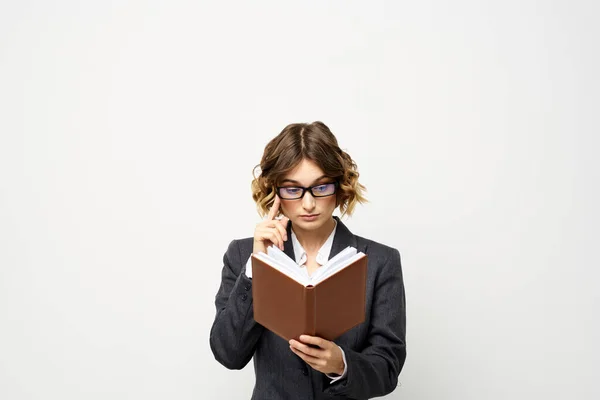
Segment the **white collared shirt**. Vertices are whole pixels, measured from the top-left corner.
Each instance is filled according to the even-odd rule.
[[[321,266],[327,263],[329,258],[337,226],[337,221],[334,220],[335,222],[334,228],[328,238],[318,251],[316,258],[316,262]],[[301,267],[302,267],[308,277],[308,271],[306,267],[307,258],[307,254],[306,252],[298,240],[296,235],[292,229],[291,235],[295,258],[296,263]]]
[[[303,270],[307,277],[309,277],[308,271],[306,267],[307,256],[306,252],[298,240],[292,228],[291,238],[296,262]],[[318,251],[316,258],[316,262],[321,266],[325,264],[329,259],[335,234],[337,227],[337,222],[334,218],[335,224],[334,228],[328,238]],[[342,348],[338,346],[341,350],[344,363],[344,371],[342,375],[338,376],[332,376],[326,373],[326,376],[333,380],[329,383],[333,383],[346,376],[347,370],[347,366],[345,354]],[[248,278],[252,279],[252,268],[251,255],[246,264],[246,274]]]

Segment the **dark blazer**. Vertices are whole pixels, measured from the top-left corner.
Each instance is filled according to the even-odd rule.
[[[347,363],[347,376],[333,383],[322,373],[313,369],[291,351],[286,341],[257,323],[253,318],[252,295],[252,280],[245,275],[245,265],[253,250],[253,238],[232,240],[223,258],[222,281],[215,298],[216,316],[210,332],[210,346],[217,361],[229,369],[242,369],[253,357],[256,379],[252,399],[284,400],[297,399],[365,399],[386,395],[395,389],[406,357],[405,334],[405,296],[400,256],[396,249],[352,234],[339,218],[335,217],[338,223],[334,237],[330,258],[348,246],[352,246],[368,255],[366,303],[366,322],[351,329],[334,341],[344,350]],[[284,248],[285,253],[295,260],[291,240],[286,240]],[[288,238],[291,238],[291,221],[288,227]]]

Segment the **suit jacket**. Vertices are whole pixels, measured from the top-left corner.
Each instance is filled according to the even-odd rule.
[[[334,340],[344,351],[347,363],[347,376],[333,383],[322,373],[313,369],[291,351],[286,341],[257,323],[253,318],[252,295],[252,280],[245,275],[245,265],[253,250],[253,238],[232,240],[223,258],[222,281],[215,298],[216,314],[210,333],[210,346],[216,360],[229,369],[242,369],[253,357],[256,379],[252,400],[327,399],[365,399],[386,395],[395,389],[406,357],[405,334],[405,296],[400,256],[397,249],[352,234],[339,218],[335,217],[338,223],[329,259],[348,246],[352,246],[368,255],[365,322],[353,328]],[[286,240],[284,248],[285,253],[295,260],[291,240]],[[288,238],[291,238],[291,221],[288,227]]]

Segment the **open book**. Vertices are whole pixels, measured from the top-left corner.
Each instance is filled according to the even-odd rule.
[[[275,246],[270,246],[267,250],[267,254],[261,252],[252,255],[252,284],[254,320],[286,340],[298,339],[301,334],[306,334],[332,340],[365,320],[365,302],[367,267],[367,255],[351,247],[346,248],[318,269],[309,277],[295,261]]]

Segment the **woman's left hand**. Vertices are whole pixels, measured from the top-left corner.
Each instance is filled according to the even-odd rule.
[[[333,374],[342,375],[345,367],[341,350],[334,342],[318,337],[306,335],[300,335],[300,341],[290,340],[290,349],[312,367],[312,368],[325,374]],[[311,345],[318,346],[318,348],[309,346]]]

